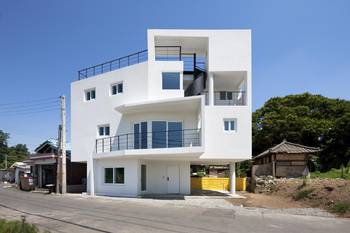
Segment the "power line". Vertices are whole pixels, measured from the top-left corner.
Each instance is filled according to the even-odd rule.
[[[0,113],[15,112],[21,112],[26,111],[39,110],[45,108],[57,106],[59,106],[58,103],[59,102],[51,102],[53,103],[48,103],[41,105],[43,104],[29,106],[25,106],[16,108],[9,108],[5,109],[0,107]]]
[[[36,103],[43,102],[51,100],[59,100],[59,97],[51,97],[49,98],[36,99],[32,100],[18,102],[2,103],[0,103],[0,106],[17,105],[19,105],[29,103]]]
[[[60,108],[59,107],[55,107],[53,108],[47,109],[36,111],[20,112],[16,112],[8,113],[0,114],[0,117],[12,116],[27,115],[39,113],[45,112],[49,112],[52,111],[52,112],[56,110],[60,110]]]
[[[54,103],[59,103],[59,100],[52,100],[48,101],[35,103],[24,103],[17,105],[13,105],[1,106],[0,104],[0,108],[1,110],[4,109],[13,109],[29,107],[35,106],[39,106],[46,105]]]

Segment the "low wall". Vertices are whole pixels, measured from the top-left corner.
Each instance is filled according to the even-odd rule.
[[[253,169],[251,170],[255,171],[255,176],[262,176],[273,175],[272,167],[272,163],[267,163],[269,164],[265,164],[253,165]]]
[[[191,177],[191,190],[207,190],[226,191],[230,191],[230,179],[228,178],[221,178],[201,177]],[[236,178],[236,191],[245,191],[246,189],[246,178]]]

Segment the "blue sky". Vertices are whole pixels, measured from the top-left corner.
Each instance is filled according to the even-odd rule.
[[[248,29],[252,29],[253,53],[253,109],[260,108],[269,97],[305,92],[309,92],[335,98],[350,99],[350,1],[295,0],[255,1],[215,0],[185,1],[140,1],[89,1],[85,0],[65,1],[50,1],[0,0],[0,7],[0,128],[11,134],[10,144],[25,143],[31,150],[47,138],[56,137],[59,120],[59,112],[53,106],[57,103],[52,99],[39,103],[47,107],[48,111],[32,114],[21,114],[29,110],[23,105],[6,105],[9,103],[51,98],[64,94],[69,98],[70,83],[77,78],[77,70],[92,65],[128,54],[146,48],[146,29],[151,28]],[[28,103],[30,107],[36,104]]]

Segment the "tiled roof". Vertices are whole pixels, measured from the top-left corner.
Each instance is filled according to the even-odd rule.
[[[37,151],[41,149],[44,145],[48,144],[53,147],[53,148],[58,149],[59,144],[57,139],[48,139],[35,149],[35,151]],[[71,147],[70,143],[66,143],[66,151],[69,151],[70,153]]]
[[[288,143],[285,139],[283,142],[265,151],[253,158],[254,159],[260,158],[268,154],[273,153],[278,153],[297,154],[307,154],[316,153],[320,151],[320,148],[316,147],[311,147],[298,144],[289,142]]]

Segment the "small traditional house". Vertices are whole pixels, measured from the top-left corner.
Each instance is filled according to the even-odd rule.
[[[34,179],[34,183],[36,187],[41,188],[45,188],[49,185],[56,185],[57,163],[59,146],[58,145],[58,140],[54,139],[49,139],[36,148],[34,153],[30,155],[30,162],[32,166],[32,174]],[[67,183],[67,192],[84,192],[86,189],[86,163],[71,162],[71,154],[70,145],[71,144],[67,143],[66,147],[67,163],[66,161]]]
[[[309,172],[308,166],[308,162],[311,156],[319,152],[320,148],[310,147],[285,141],[265,151],[253,158],[253,166],[252,171],[255,176],[267,175],[271,175],[275,177],[295,177],[306,176]]]

